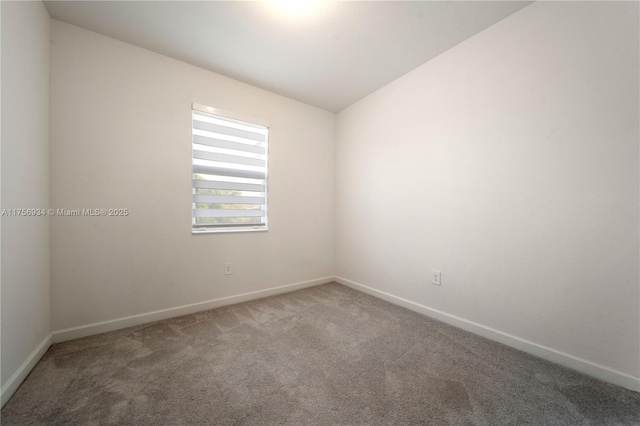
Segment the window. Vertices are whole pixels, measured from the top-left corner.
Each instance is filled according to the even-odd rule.
[[[266,126],[241,120],[215,109],[194,104],[192,114],[192,233],[199,233],[228,231],[267,230],[267,166],[268,130]]]

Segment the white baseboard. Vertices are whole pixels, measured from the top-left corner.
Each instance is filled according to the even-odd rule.
[[[0,391],[1,396],[0,397],[1,402],[0,407],[3,407],[13,394],[46,352],[52,344],[52,337],[50,333],[36,348],[7,381]]]
[[[326,277],[312,280],[231,296],[170,308],[125,317],[56,331],[52,332],[53,344],[65,341],[125,328],[202,311],[262,298],[278,294],[285,293],[334,281],[334,277]]]
[[[298,290],[334,281],[454,326],[572,369],[640,393],[640,378],[583,359],[482,325],[361,284],[341,277],[327,277],[319,279],[301,282],[197,303],[135,315],[117,319],[56,331],[46,337],[1,388],[1,406],[4,406],[52,344],[64,341],[179,316]]]
[[[640,378],[604,366],[524,339],[500,331],[405,299],[364,285],[341,277],[335,277],[335,281],[339,283],[403,307],[489,339],[496,341],[519,350],[580,372],[607,382],[612,383],[633,391],[640,392]]]

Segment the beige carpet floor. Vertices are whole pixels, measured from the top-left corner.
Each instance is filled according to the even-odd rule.
[[[338,284],[332,283],[273,297],[53,345],[1,412],[2,425],[418,425],[640,425],[640,394],[605,383],[444,324]]]

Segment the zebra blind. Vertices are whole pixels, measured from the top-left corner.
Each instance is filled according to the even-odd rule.
[[[192,117],[192,233],[237,230],[267,230],[267,163],[268,127],[234,119],[225,116],[203,111],[201,109],[216,111],[211,108],[193,105]]]

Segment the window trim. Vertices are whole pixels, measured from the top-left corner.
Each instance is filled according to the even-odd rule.
[[[252,117],[247,116],[238,114],[224,110],[211,107],[196,103],[192,103],[192,110],[210,114],[218,115],[234,120],[242,121],[248,124],[252,124],[265,127],[269,130],[269,124],[266,120],[262,120],[256,119]]]
[[[209,226],[195,227],[195,218],[193,214],[194,204],[192,200],[191,223],[191,235],[243,232],[265,232],[269,230],[268,218],[269,168],[269,122],[219,109],[207,106],[197,103],[192,103],[191,118],[194,111],[214,115],[255,125],[264,127],[268,130],[265,139],[265,161],[266,167],[264,181],[265,179],[265,190],[264,194],[265,202],[265,223],[260,225],[254,224],[225,224],[208,227]],[[193,178],[194,174],[193,169],[193,117],[191,120],[191,129],[192,163],[190,173],[191,188],[193,197]]]

